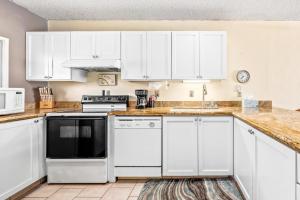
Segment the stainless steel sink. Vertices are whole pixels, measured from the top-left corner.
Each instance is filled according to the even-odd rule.
[[[175,107],[171,108],[171,112],[200,112],[206,110],[211,110],[218,109],[218,106],[216,105],[207,105],[207,106],[191,107]]]

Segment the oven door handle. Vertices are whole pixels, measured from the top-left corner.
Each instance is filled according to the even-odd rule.
[[[59,117],[55,117],[49,116],[51,117],[46,117],[46,120],[106,120],[106,117],[80,117],[82,118],[74,117],[67,117],[63,116]]]

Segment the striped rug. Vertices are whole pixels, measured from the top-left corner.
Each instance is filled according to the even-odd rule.
[[[231,178],[221,178],[209,179],[205,178],[203,179],[176,179],[154,180],[148,180],[145,184],[137,200],[244,200],[234,182]]]

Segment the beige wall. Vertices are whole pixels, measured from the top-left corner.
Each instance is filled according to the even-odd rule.
[[[35,88],[45,83],[27,82],[25,79],[25,31],[34,31],[47,30],[47,21],[12,3],[7,0],[0,0],[0,36],[6,37],[10,39],[9,78],[9,87],[21,87],[26,89],[26,103],[34,102],[35,98],[34,89]]]
[[[228,63],[229,71],[227,80],[208,83],[208,99],[213,100],[233,100],[238,99],[234,90],[236,83],[234,76],[237,70],[242,69],[247,69],[252,75],[250,82],[241,86],[245,96],[252,96],[257,99],[272,100],[275,106],[293,109],[300,108],[300,43],[300,22],[267,22],[259,21],[255,22],[247,21],[48,21],[48,28],[50,31],[73,30],[224,30],[228,32]],[[49,83],[54,89],[58,100],[80,100],[81,94],[97,94],[103,89],[109,89],[115,94],[129,94],[134,95],[134,89],[143,88],[147,88],[148,84],[141,82],[135,83],[124,81],[120,81],[118,87],[101,87],[96,84],[96,73],[90,73],[88,82],[83,84],[81,83]],[[160,100],[199,100],[201,97],[201,84],[189,84],[171,81],[168,90],[164,86],[161,90]],[[195,90],[195,97],[189,97],[189,90]]]

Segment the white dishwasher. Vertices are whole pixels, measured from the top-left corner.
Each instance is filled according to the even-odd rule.
[[[162,132],[161,117],[116,117],[114,123],[114,159],[115,177],[161,177],[161,171],[162,161],[161,157],[162,153],[161,151],[162,147]]]

